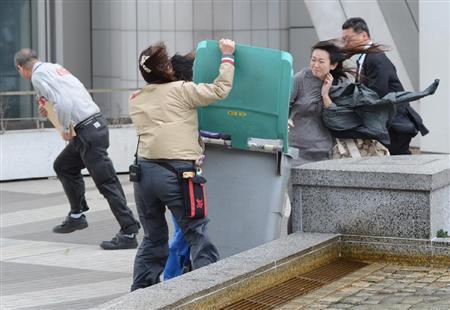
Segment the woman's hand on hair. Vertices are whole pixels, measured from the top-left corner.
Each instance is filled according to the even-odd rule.
[[[295,125],[292,119],[289,118],[288,121],[288,132],[290,128],[294,128],[295,126]]]
[[[235,42],[229,39],[221,39],[219,42],[219,46],[222,53],[223,54],[233,54],[235,50]]]
[[[328,73],[323,81],[322,90],[321,92],[322,96],[328,96],[329,92],[333,82],[333,76],[330,74],[332,73]]]
[[[321,93],[323,101],[325,107],[329,107],[332,105],[332,101],[329,96],[329,92],[333,82],[333,76],[330,74],[332,73],[328,73],[325,78],[323,82]]]

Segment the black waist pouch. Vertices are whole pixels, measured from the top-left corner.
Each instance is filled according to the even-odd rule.
[[[134,160],[132,164],[129,167],[129,178],[131,182],[140,182],[141,178],[141,168],[138,162],[138,151],[140,139],[140,135],[139,134],[136,150],[134,156]]]
[[[203,218],[207,216],[207,206],[205,188],[206,179],[199,175],[197,175],[195,170],[189,170],[187,171],[179,171],[178,174],[182,191],[183,198],[186,211],[186,216],[190,218],[196,219]]]
[[[129,178],[131,182],[139,182],[141,178],[141,172],[140,165],[137,163],[133,163],[133,164],[129,166]]]
[[[205,178],[197,174],[196,169],[177,169],[170,164],[166,162],[155,162],[165,168],[175,173],[178,177],[179,183],[181,187],[182,196],[185,208],[185,213],[188,218],[196,219],[205,218],[207,215],[207,207],[205,186],[206,180]]]

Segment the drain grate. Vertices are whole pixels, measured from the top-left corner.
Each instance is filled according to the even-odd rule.
[[[325,285],[337,280],[342,277],[367,265],[366,263],[343,260],[338,260],[317,269],[297,276],[254,295],[222,308],[228,310],[236,309],[243,310],[251,310],[256,309],[260,310],[273,309],[292,300],[297,297],[319,288]]]

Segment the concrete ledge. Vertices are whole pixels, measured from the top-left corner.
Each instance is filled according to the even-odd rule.
[[[435,246],[449,247],[450,249],[450,237],[446,238],[435,238],[431,239],[431,243]]]
[[[359,159],[351,159],[323,161],[304,165],[298,168],[292,170],[293,183],[299,185],[322,186],[352,187],[365,188],[384,188],[406,190],[419,190],[428,191],[437,189],[450,184],[450,155],[408,155],[406,156],[376,157],[367,157]]]
[[[10,130],[0,135],[1,158],[0,175],[0,181],[36,178],[42,178],[56,176],[53,167],[53,162],[58,155],[65,146],[65,143],[54,128],[49,128],[45,129],[19,130]],[[135,130],[132,125],[123,125],[120,127],[109,127],[110,141],[110,146],[108,152],[117,172],[128,172],[129,165],[131,164],[136,147],[137,140]],[[83,170],[83,174],[87,174],[87,170]]]
[[[450,231],[450,155],[418,155],[414,156],[371,157],[359,159],[336,160],[307,164],[293,169],[293,203],[292,210],[294,231],[340,234],[425,239],[432,239],[440,229]]]
[[[300,274],[316,269],[341,257],[346,259],[370,262],[388,262],[405,265],[441,267],[446,268],[450,265],[450,242],[446,239],[433,240],[393,238],[351,235],[335,235],[325,234],[295,233],[285,238],[279,239],[250,250],[231,256],[216,263],[154,286],[136,291],[99,306],[94,309],[217,309],[251,296]]]
[[[432,240],[416,239],[394,238],[353,235],[352,235],[341,235],[341,256],[348,259],[378,262],[391,262],[402,265],[411,265],[429,267],[446,267],[450,266],[450,241],[443,239]]]
[[[340,251],[338,235],[324,234],[297,233],[284,238],[273,241],[255,248],[224,259],[214,264],[202,268],[176,278],[145,289],[138,290],[100,306],[95,309],[170,309],[177,308],[202,309],[214,309],[225,306],[231,303],[259,292],[280,282],[291,278],[293,274],[310,271],[337,259]]]

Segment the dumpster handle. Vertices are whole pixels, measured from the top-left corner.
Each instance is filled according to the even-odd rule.
[[[231,142],[230,140],[218,139],[212,138],[202,137],[202,141],[206,144],[208,144],[223,145],[227,147],[231,147]]]
[[[247,148],[251,150],[264,152],[269,153],[275,153],[283,150],[283,141],[278,139],[262,139],[249,137],[247,143]]]

